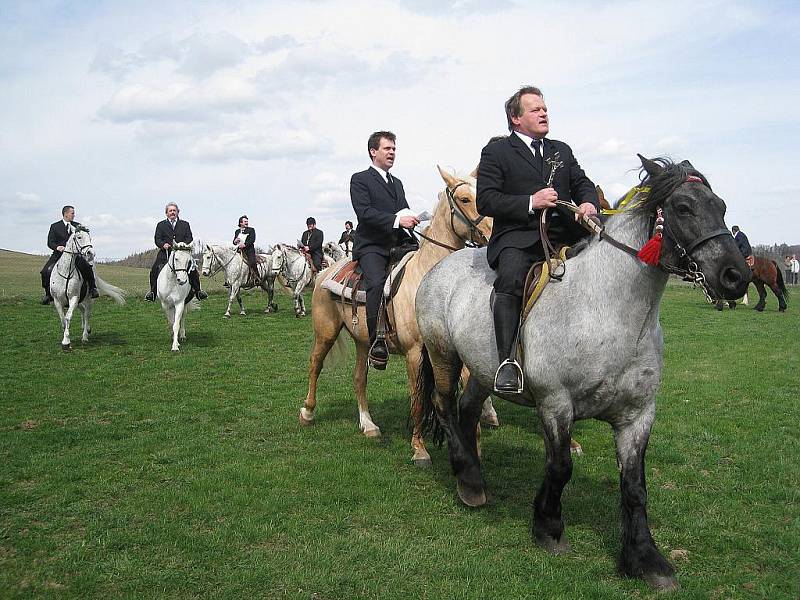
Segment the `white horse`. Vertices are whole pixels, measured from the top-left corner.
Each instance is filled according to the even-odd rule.
[[[299,318],[306,315],[305,303],[302,295],[305,288],[313,279],[313,272],[304,254],[296,247],[286,244],[277,244],[273,250],[272,259],[272,268],[278,275],[282,284],[293,293],[295,315]]]
[[[191,289],[188,277],[189,272],[196,268],[194,259],[192,255],[192,244],[176,243],[172,248],[167,263],[160,271],[157,282],[157,294],[173,333],[172,351],[178,351],[180,347],[179,340],[186,340],[184,321],[186,309],[186,299]],[[188,304],[190,309],[198,308],[198,303],[194,301]]]
[[[70,322],[76,306],[80,309],[82,321],[82,342],[87,342],[91,333],[90,318],[94,300],[86,291],[83,278],[77,268],[76,261],[80,255],[92,266],[95,255],[88,229],[77,226],[66,242],[64,251],[52,270],[50,277],[50,289],[63,331],[62,349],[71,351]],[[119,304],[124,304],[126,292],[102,280],[99,276],[94,275],[98,291],[111,297]]]
[[[230,285],[228,302],[224,317],[229,318],[232,303],[235,298],[238,303],[240,316],[246,315],[241,296],[241,290],[247,281],[249,273],[249,268],[242,255],[235,246],[205,245],[203,254],[202,267],[202,275],[207,276],[212,276],[221,270],[225,272],[225,281]],[[277,312],[278,307],[274,300],[274,284],[277,272],[273,270],[271,251],[266,254],[259,254],[258,273],[260,282],[259,287],[267,293],[268,297],[265,313]]]
[[[323,247],[323,252],[324,258],[328,260],[328,265],[331,265],[346,256],[351,256],[338,244],[334,242],[327,242]]]

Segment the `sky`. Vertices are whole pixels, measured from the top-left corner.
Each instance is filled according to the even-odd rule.
[[[467,174],[475,168],[487,139],[507,132],[503,102],[524,84],[542,88],[550,113],[550,137],[568,142],[588,176],[615,199],[637,183],[638,154],[690,160],[727,204],[727,225],[738,224],[754,244],[800,243],[800,167],[795,142],[800,136],[800,3],[674,0],[668,3],[510,0],[426,0],[156,1],[0,1],[0,206],[7,224],[0,239],[0,248],[45,254],[48,225],[59,219],[62,204],[75,205],[77,221],[89,226],[99,258],[118,258],[153,247],[153,233],[168,201],[177,202],[196,239],[211,243],[230,242],[240,214],[248,214],[260,245],[297,241],[312,215],[327,239],[338,239],[346,219],[355,220],[349,197],[349,176],[369,166],[366,144],[370,132],[389,129],[397,135],[397,157],[392,173],[402,180],[412,210],[431,209],[444,185],[436,166]]]

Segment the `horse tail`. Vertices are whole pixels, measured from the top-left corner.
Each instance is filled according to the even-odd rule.
[[[789,295],[788,294],[788,290],[785,284],[784,278],[781,269],[776,262],[777,261],[771,260],[772,264],[776,267],[776,285],[785,296]]]
[[[125,305],[127,293],[128,292],[105,281],[95,274],[96,286],[100,292],[112,298],[116,302],[121,305]]]
[[[433,368],[428,352],[427,347],[423,345],[421,356],[419,372],[416,384],[417,397],[421,398],[422,406],[422,435],[426,437],[431,437],[434,443],[441,446],[445,438],[445,433],[439,421],[433,399],[435,388],[435,382]]]
[[[342,327],[333,345],[327,354],[323,362],[323,369],[335,369],[344,365],[348,355],[347,334],[346,328]]]

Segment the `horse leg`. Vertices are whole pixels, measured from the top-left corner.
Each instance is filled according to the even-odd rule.
[[[81,342],[88,342],[89,340],[90,328],[89,323],[91,311],[91,298],[87,297],[86,301],[78,305],[81,312],[82,330],[82,335]]]
[[[356,342],[356,362],[353,377],[353,382],[356,396],[359,408],[359,428],[366,437],[376,438],[381,436],[381,432],[379,428],[373,421],[369,410],[366,391],[368,372],[367,366],[368,348],[366,343]]]
[[[337,327],[332,326],[335,321],[329,321],[324,323],[315,321],[314,342],[309,361],[309,385],[306,399],[300,412],[299,421],[301,425],[309,425],[313,423],[315,417],[317,384],[319,376],[323,367],[324,360],[338,337],[342,326],[341,321],[336,321]]]
[[[759,280],[752,280],[757,289],[759,296],[759,300],[757,304],[754,308],[757,311],[761,312],[765,309],[766,293],[765,286],[763,282]]]
[[[490,428],[496,428],[500,426],[499,420],[490,395],[483,401],[481,410],[480,421],[480,425]]]
[[[467,448],[474,450],[475,456],[479,461],[481,456],[480,445],[480,420],[482,419],[485,400],[490,400],[491,389],[482,388],[474,378],[469,378],[459,401],[459,424],[461,428],[461,434]]]
[[[62,328],[62,349],[66,351],[70,350],[70,345],[64,346],[63,333],[64,326],[65,320],[65,312],[62,304],[60,299],[58,295],[54,295],[53,304],[56,310],[59,319],[59,323]]]
[[[573,417],[570,399],[565,396],[551,396],[539,405],[538,409],[545,444],[546,458],[544,479],[535,498],[533,508],[533,535],[536,543],[550,553],[559,554],[569,551],[570,546],[564,531],[561,499],[564,488],[572,476],[571,433]]]
[[[62,340],[62,349],[67,350],[71,349],[70,328],[71,319],[77,304],[78,304],[78,295],[69,298],[69,304],[63,319],[62,324],[64,332]]]
[[[225,313],[223,314],[224,318],[230,318],[231,314],[230,315],[230,310],[234,299],[238,293],[238,287],[236,283],[231,283],[228,302]]]
[[[770,285],[770,288],[775,295],[778,301],[779,307],[779,312],[784,312],[787,308],[787,304],[783,293],[779,286],[775,283]]]
[[[246,313],[244,308],[243,301],[241,295],[241,283],[240,281],[238,286],[236,298],[239,306],[239,315],[242,316],[246,316]]]
[[[413,464],[417,466],[428,466],[432,464],[431,458],[426,448],[422,433],[423,427],[423,402],[420,385],[422,358],[421,345],[415,345],[406,351],[406,363],[410,395],[410,414],[412,423],[411,447],[413,452],[412,459]]]
[[[620,560],[620,568],[627,576],[643,578],[651,587],[661,591],[675,590],[678,586],[673,568],[656,547],[649,528],[646,508],[647,496],[645,473],[645,456],[651,427],[654,417],[654,405],[633,419],[623,423],[613,424],[620,478],[622,517],[622,550]]]
[[[173,334],[173,341],[171,349],[173,351],[178,351],[180,347],[178,339],[183,313],[183,303],[178,304],[171,311],[171,322]]]

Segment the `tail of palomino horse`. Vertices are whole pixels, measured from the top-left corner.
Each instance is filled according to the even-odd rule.
[[[348,356],[348,348],[347,344],[348,334],[346,328],[343,327],[330,350],[323,360],[323,369],[335,369],[340,367],[346,363]]]
[[[444,443],[445,433],[439,421],[433,401],[433,396],[435,388],[435,382],[433,368],[428,352],[427,347],[423,345],[421,354],[419,374],[416,383],[416,391],[422,402],[422,429],[424,437],[431,436],[434,443],[440,446]]]
[[[96,284],[98,289],[101,293],[110,297],[116,302],[121,305],[125,305],[127,293],[126,291],[107,282],[100,278],[99,276],[95,275]]]

